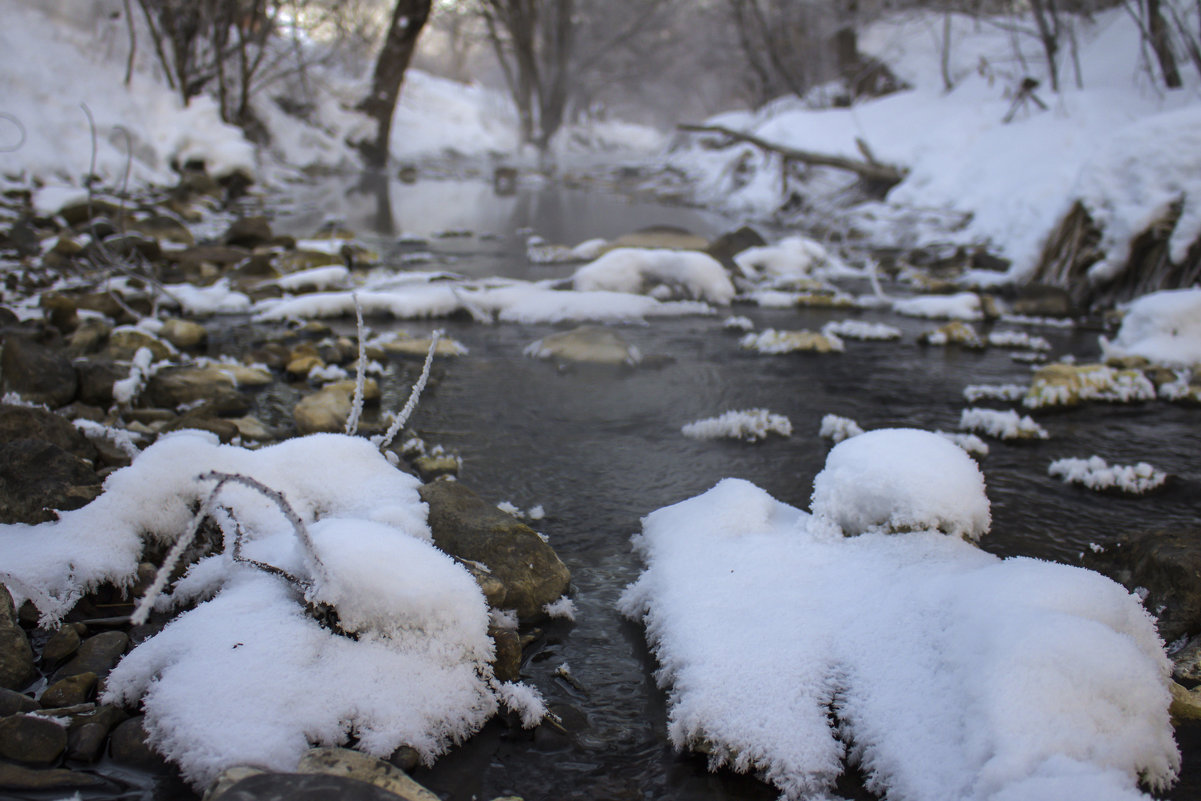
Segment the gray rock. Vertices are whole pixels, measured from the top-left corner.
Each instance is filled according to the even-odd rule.
[[[6,717],[12,715],[36,711],[39,707],[38,701],[22,693],[6,688],[0,688],[0,717]]]
[[[1142,586],[1147,592],[1143,606],[1157,618],[1159,634],[1166,642],[1201,633],[1201,548],[1195,530],[1173,530],[1128,533],[1099,553],[1084,552],[1084,566],[1102,573],[1132,590]]]
[[[217,776],[205,791],[202,801],[216,801],[237,783],[247,778],[268,773],[263,769],[248,765],[237,765],[226,769]]]
[[[254,216],[239,219],[233,222],[223,237],[224,244],[232,246],[252,248],[271,244],[274,236],[267,218],[262,216]]]
[[[98,761],[103,754],[108,737],[108,728],[99,723],[87,723],[69,730],[66,754],[67,758],[89,763]]]
[[[732,257],[752,247],[760,247],[767,244],[763,237],[751,227],[743,226],[737,230],[721,235],[710,244],[705,252],[721,263],[728,270],[735,274],[741,272]]]
[[[152,354],[155,362],[171,359],[175,354],[174,349],[166,342],[142,330],[130,328],[120,328],[113,331],[110,335],[104,353],[112,359],[122,361],[132,360],[140,348],[148,348]]]
[[[21,689],[36,677],[32,649],[24,630],[20,627],[16,610],[10,593],[4,585],[0,583],[0,687],[7,689]]]
[[[567,591],[571,574],[547,543],[533,530],[510,515],[487,503],[461,484],[453,481],[437,481],[420,488],[421,497],[429,506],[429,521],[435,544],[444,551],[461,559],[483,563],[505,586],[505,595],[499,607],[515,610],[522,621],[545,617],[543,606],[556,600]]]
[[[50,719],[28,715],[16,715],[0,719],[0,757],[28,764],[39,765],[51,765],[65,752],[67,745],[67,728]]]
[[[95,460],[97,456],[96,449],[78,429],[62,416],[41,408],[11,405],[0,405],[0,441],[6,442],[18,439],[35,439],[49,442],[81,459]]]
[[[634,366],[642,360],[638,350],[612,329],[599,326],[585,325],[571,330],[550,335],[531,344],[526,350],[527,354],[543,359],[553,359],[557,362],[619,366],[624,365]]]
[[[143,717],[139,716],[127,720],[117,725],[112,731],[109,739],[110,757],[120,764],[151,768],[158,768],[165,765],[164,759],[148,745],[146,732],[143,725]]]
[[[77,360],[75,365],[79,380],[78,395],[81,402],[108,409],[113,403],[113,386],[115,382],[125,379],[129,374],[129,367],[115,364],[111,359],[92,358]]]
[[[192,349],[201,347],[207,342],[208,332],[204,326],[194,322],[175,318],[165,320],[158,336],[169,342],[178,349]]]
[[[14,764],[0,762],[0,790],[25,791],[73,791],[109,787],[109,782],[103,778],[92,774],[64,769],[37,770]]]
[[[403,771],[387,762],[350,749],[338,748],[315,748],[308,751],[302,756],[297,767],[297,773],[344,777],[354,779],[373,785],[410,801],[440,801],[436,795],[412,779]]]
[[[82,635],[86,633],[86,627],[78,623],[66,623],[52,634],[43,647],[42,654],[42,662],[44,666],[55,666],[73,656],[78,650],[82,641]]]
[[[20,439],[0,444],[0,523],[40,523],[56,519],[53,509],[64,510],[75,509],[87,504],[101,493],[101,482],[92,465],[51,443],[34,439]]]
[[[219,368],[169,367],[158,371],[148,382],[143,394],[144,401],[152,406],[172,409],[184,404],[192,404],[198,401],[227,403],[235,399],[243,406],[249,406],[237,391],[235,379]]]
[[[55,408],[68,404],[75,398],[78,385],[77,375],[69,357],[64,349],[48,347],[25,337],[8,335],[4,340],[0,357],[0,387],[6,392],[16,392],[25,400]]]
[[[97,674],[90,672],[83,672],[60,679],[47,686],[39,699],[43,707],[50,708],[70,707],[85,703],[91,699],[94,694],[98,681]]]
[[[123,631],[111,631],[98,634],[83,640],[75,657],[53,675],[52,682],[63,678],[90,672],[101,678],[107,676],[129,647],[130,637]]]
[[[264,773],[248,777],[236,783],[219,796],[205,801],[265,801],[397,801],[400,796],[376,786],[351,778],[318,774]]]

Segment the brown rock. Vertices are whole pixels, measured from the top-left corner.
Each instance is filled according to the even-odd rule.
[[[16,610],[10,593],[4,585],[0,583],[0,687],[8,689],[21,689],[36,677],[33,653],[26,634],[19,624]]]
[[[31,439],[20,439],[0,444],[0,522],[7,523],[21,522],[34,524],[58,519],[52,510],[70,510],[84,506],[100,494],[101,482],[92,465],[49,442]]]
[[[74,706],[85,703],[91,699],[96,689],[98,678],[95,673],[85,672],[63,678],[47,686],[43,692],[40,700],[43,707],[50,708],[58,708]]]
[[[110,755],[113,760],[121,764],[152,768],[160,767],[165,764],[163,758],[147,744],[148,736],[143,725],[143,717],[139,716],[123,721],[113,729],[110,736]]]
[[[54,721],[45,718],[27,715],[18,715],[0,719],[0,757],[34,765],[51,765],[66,751],[67,742],[67,731],[65,727]]]
[[[14,405],[0,405],[0,442],[6,442],[18,439],[35,439],[51,443],[79,458],[93,461],[97,455],[95,448],[80,431],[66,419],[59,415],[40,408]]]
[[[0,387],[6,392],[15,392],[28,401],[56,408],[70,403],[76,396],[78,380],[70,359],[64,349],[48,347],[22,336],[9,336],[4,339],[0,355]]]

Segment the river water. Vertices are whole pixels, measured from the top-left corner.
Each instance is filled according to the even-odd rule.
[[[544,626],[528,651],[523,678],[539,688],[563,719],[568,733],[520,732],[497,722],[416,778],[453,801],[520,795],[528,801],[576,799],[775,799],[775,791],[751,778],[707,771],[703,757],[675,754],[665,738],[665,705],[640,627],[621,618],[613,606],[641,567],[628,542],[644,514],[704,491],[727,475],[748,479],[787,503],[807,508],[812,485],[831,444],[817,435],[823,414],[850,416],[867,430],[894,425],[956,431],[967,384],[1028,383],[1031,369],[998,347],[981,352],[918,346],[915,337],[938,324],[873,311],[781,310],[736,305],[729,312],[748,316],[758,328],[810,328],[848,317],[898,326],[905,333],[901,343],[848,341],[845,354],[764,356],[742,352],[718,316],[660,320],[618,330],[643,353],[671,357],[662,367],[631,370],[561,369],[521,355],[527,344],[566,326],[370,320],[374,330],[402,328],[419,335],[439,326],[471,350],[467,356],[435,363],[433,382],[411,423],[426,440],[462,455],[461,480],[489,501],[545,507],[547,518],[535,523],[572,571],[577,619]],[[1091,543],[1105,545],[1125,530],[1195,525],[1198,518],[1200,411],[1158,402],[1039,414],[1050,440],[1030,443],[990,441],[991,453],[980,459],[992,504],[994,526],[981,545],[999,556],[1022,554],[1073,563]],[[483,182],[441,181],[366,187],[331,185],[300,188],[282,205],[276,226],[304,235],[334,217],[379,246],[389,259],[421,251],[434,259],[422,265],[466,274],[542,278],[570,275],[573,266],[530,266],[523,254],[529,231],[568,245],[596,236],[609,238],[650,225],[673,225],[713,237],[738,223],[693,210],[628,201],[605,192],[536,187],[500,198]],[[1175,488],[1147,498],[1112,497],[1072,487],[1046,474],[1052,459],[1094,454],[1122,464],[1145,460],[1179,478]],[[795,433],[756,444],[686,439],[679,428],[690,421],[755,406],[790,417]],[[1097,330],[1054,327],[1026,327],[1051,341],[1055,356],[1097,357]],[[383,408],[400,408],[415,370],[412,366],[385,376]],[[1201,749],[1186,743],[1186,778],[1168,798],[1198,797],[1190,766]],[[419,235],[426,243],[396,244],[400,235]],[[862,796],[852,776],[842,792]]]

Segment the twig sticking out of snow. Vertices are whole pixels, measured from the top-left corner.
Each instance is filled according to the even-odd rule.
[[[357,293],[352,293],[352,298],[354,302],[356,318],[356,327],[358,342],[358,358],[355,388],[353,396],[351,411],[346,422],[345,433],[353,436],[357,431],[358,422],[363,408],[366,371],[366,340],[361,301]]]
[[[432,363],[440,339],[444,332],[441,328],[433,332],[430,344],[420,376],[414,384],[407,402],[384,435],[371,438],[372,443],[381,449],[386,448],[400,431],[416,408],[419,398],[427,383]]]
[[[227,483],[238,483],[258,492],[274,502],[294,528],[295,532],[312,564],[312,571],[318,581],[324,577],[324,568],[305,524],[283,494],[248,476],[211,471],[198,477],[200,481],[214,480],[218,482],[205,498],[185,534],[176,541],[156,574],[154,582],[139,602],[131,617],[133,626],[145,623],[155,602],[165,587],[170,575],[184,552],[192,543],[204,520],[212,514],[216,497]],[[238,561],[241,551],[239,534],[235,539],[233,558]],[[304,588],[305,582],[292,579]],[[256,566],[266,568],[270,567],[251,562]]]

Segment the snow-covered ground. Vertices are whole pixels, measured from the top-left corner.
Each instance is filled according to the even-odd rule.
[[[1183,69],[1186,87],[1171,92],[1155,87],[1140,62],[1147,56],[1130,15],[1119,7],[1077,24],[1082,88],[1077,88],[1072,63],[1064,54],[1059,95],[1050,91],[1037,39],[1009,34],[1006,24],[953,16],[949,63],[954,89],[945,91],[939,65],[943,14],[916,13],[871,24],[859,37],[860,48],[888,64],[912,89],[844,108],[813,110],[794,99],[782,99],[756,112],[730,112],[707,120],[787,147],[862,159],[856,140],[865,141],[878,160],[907,169],[906,179],[890,191],[884,204],[869,204],[852,217],[854,226],[881,239],[914,245],[926,242],[981,244],[1012,261],[1010,277],[1028,276],[1051,228],[1078,199],[1103,229],[1105,257],[1090,270],[1094,278],[1111,275],[1125,260],[1129,242],[1175,202],[1183,200],[1184,213],[1171,238],[1171,258],[1178,263],[1201,232],[1201,102],[1195,70]],[[751,216],[770,216],[782,203],[779,160],[747,144],[721,151],[689,146],[671,153],[671,164],[699,180],[699,198]],[[855,177],[821,169],[802,191],[828,222],[846,214],[837,200]],[[1049,107],[1045,111],[1028,102],[1004,123],[1019,84],[1027,75],[1042,80],[1036,94]],[[1015,54],[1015,42],[1021,49],[1021,64]]]

